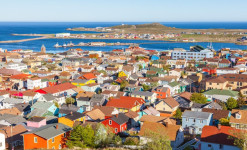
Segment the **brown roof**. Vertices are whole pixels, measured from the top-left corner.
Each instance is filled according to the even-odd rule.
[[[23,125],[17,125],[13,127],[11,126],[9,126],[1,128],[1,129],[5,129],[4,130],[0,130],[0,133],[4,134],[6,139],[6,144],[12,142],[10,141],[14,141],[18,140],[23,141],[23,137],[20,135],[28,131],[26,129]]]
[[[133,111],[130,111],[124,114],[130,118],[135,118],[139,116],[139,114]]]
[[[183,92],[182,94],[181,92],[179,96],[188,100],[190,100],[190,98],[192,94],[189,92]]]
[[[10,114],[15,115],[19,115],[22,113],[15,107],[8,109],[4,109],[0,110],[0,114]]]
[[[247,110],[241,110],[233,109],[231,113],[230,122],[230,123],[234,123],[247,124]],[[236,119],[236,116],[234,116],[238,113],[242,114],[241,115],[241,118],[240,119]]]
[[[166,97],[168,98],[164,99],[164,102],[172,108],[179,106],[179,104],[175,99],[171,97]]]
[[[220,76],[216,78],[209,79],[207,82],[220,83],[224,83],[228,81],[224,78],[225,77]]]
[[[86,92],[79,92],[76,97],[76,98],[85,97],[91,97],[96,93],[94,92],[84,91]]]
[[[226,80],[232,82],[230,81],[235,82],[247,82],[247,75],[245,74],[226,74],[219,76],[222,77]]]
[[[104,106],[94,106],[94,109],[98,109],[103,113],[104,113],[105,116],[112,116],[112,112],[113,112],[115,108],[114,107]]]
[[[218,120],[222,118],[227,118],[229,114],[229,111],[227,110],[220,110],[214,109],[204,108],[203,107],[202,112],[206,112],[213,113],[213,119]]]
[[[91,111],[86,113],[91,119],[96,120],[101,120],[105,119],[105,115],[102,111],[98,109],[95,109]]]
[[[171,141],[175,141],[176,139],[177,134],[178,132],[181,127],[182,126],[176,125],[171,125],[169,124],[168,126],[164,126],[164,125],[160,123],[150,122],[144,122],[139,133],[139,135],[143,136],[148,135],[150,131],[153,132],[160,133],[162,135],[167,135]]]

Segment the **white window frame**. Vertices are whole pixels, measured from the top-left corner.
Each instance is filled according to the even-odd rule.
[[[38,143],[38,141],[37,137],[34,137],[34,143]]]
[[[112,120],[109,120],[109,125],[112,125]]]
[[[52,143],[56,142],[55,141],[55,138],[52,138]]]
[[[115,128],[115,132],[117,133],[118,132],[118,128]]]

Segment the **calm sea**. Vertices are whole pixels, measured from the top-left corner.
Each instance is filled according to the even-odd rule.
[[[17,36],[13,36],[12,33],[21,34],[29,34],[33,33],[40,34],[52,34],[64,32],[69,32],[65,29],[76,27],[106,27],[123,24],[142,24],[146,22],[68,22],[20,22],[0,22],[0,41],[11,40],[26,39],[31,37]],[[48,52],[52,52],[55,53],[64,51],[70,48],[56,48],[52,47],[58,42],[60,44],[72,42],[77,45],[80,42],[93,42],[97,41],[108,42],[118,42],[139,43],[141,47],[148,49],[157,50],[166,50],[176,48],[181,48],[188,49],[194,45],[201,45],[207,47],[209,43],[204,43],[200,42],[196,43],[178,43],[166,42],[158,44],[140,44],[143,43],[148,43],[154,41],[134,40],[102,40],[72,39],[45,39],[41,40],[31,41],[19,43],[0,44],[0,48],[11,50],[16,49],[31,49],[35,51],[39,51],[42,44],[46,46]],[[162,24],[171,27],[189,29],[247,29],[247,22],[162,22]],[[217,50],[223,48],[230,48],[247,49],[247,46],[236,45],[233,43],[213,43],[213,47]],[[78,47],[87,50],[92,50],[109,51],[115,49],[120,49],[128,47],[126,46],[107,46],[105,47]],[[70,31],[70,33],[95,33],[93,32]]]

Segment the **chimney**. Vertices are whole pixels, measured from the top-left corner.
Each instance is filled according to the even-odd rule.
[[[56,125],[56,129],[58,129],[58,125]]]
[[[218,124],[218,129],[221,129],[221,124]]]
[[[168,122],[165,122],[165,126],[168,127]]]

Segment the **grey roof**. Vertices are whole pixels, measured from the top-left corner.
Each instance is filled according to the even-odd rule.
[[[129,120],[129,116],[128,118],[125,114],[122,113],[120,113],[119,112],[118,117],[114,116],[111,118],[112,120],[120,125],[123,125],[121,124],[125,123]]]
[[[94,94],[91,99],[90,102],[98,102],[96,101],[101,102],[103,99],[104,101],[104,95],[98,94]]]
[[[5,103],[14,104],[22,103],[25,101],[22,99],[10,98],[6,98],[1,102]]]
[[[23,122],[26,122],[26,118],[25,120],[22,116],[7,114],[2,114],[4,115],[0,115],[0,120],[4,120],[8,122],[9,123],[14,125],[19,124]]]
[[[36,102],[32,107],[32,108],[43,109],[43,110],[47,110],[53,105],[55,104],[52,102]]]
[[[71,105],[63,104],[59,110],[59,113],[66,114],[68,114],[72,112],[77,112],[80,108],[74,105]]]
[[[202,112],[187,111],[185,111],[182,116],[183,117],[191,118],[204,119],[208,119],[212,113]]]
[[[57,136],[58,135],[65,133],[71,130],[72,130],[72,128],[63,124],[59,123],[55,123],[53,124],[49,124],[45,126],[38,128],[35,129],[29,132],[24,133],[24,135],[26,134],[30,134],[32,133],[37,135],[46,139],[50,139]],[[58,126],[58,129],[56,129],[56,126]]]
[[[193,103],[192,108],[201,108],[206,104],[195,103]]]
[[[214,102],[211,102],[207,104],[204,105],[203,108],[207,107],[213,109],[222,109],[222,105],[221,107],[218,103],[213,101]]]
[[[147,96],[151,96],[155,93],[152,92],[144,91],[134,91],[134,93],[133,91],[131,95],[136,95]]]
[[[48,101],[52,101],[55,100],[55,97],[51,94],[46,94],[42,96]]]
[[[40,109],[35,109],[31,111],[32,112],[28,114],[28,117],[41,116],[43,116],[46,112],[47,114],[48,110]]]
[[[18,103],[20,104],[15,104],[14,107],[16,107],[20,112],[24,112],[29,111],[31,110],[31,106],[29,104],[25,103],[26,104],[22,103]]]
[[[71,82],[75,83],[85,83],[89,80],[81,79],[75,79],[75,80]]]

